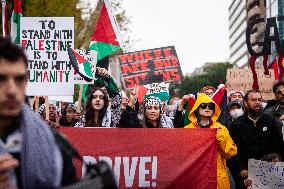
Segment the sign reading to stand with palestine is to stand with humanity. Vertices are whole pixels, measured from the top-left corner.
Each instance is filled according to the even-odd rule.
[[[28,58],[28,80],[27,95],[37,96],[42,95],[46,96],[53,95],[73,95],[74,91],[74,80],[73,82],[74,72],[69,59],[68,52],[68,47],[74,48],[74,18],[70,17],[21,17],[20,39],[21,45],[26,51]],[[49,90],[51,89],[57,89],[55,90]]]

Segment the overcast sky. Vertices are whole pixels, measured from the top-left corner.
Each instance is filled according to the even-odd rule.
[[[126,14],[131,17],[132,22],[129,26],[132,32],[129,36],[134,40],[139,40],[130,51],[143,50],[173,45],[176,49],[182,69],[183,73],[192,72],[195,68],[200,67],[206,62],[212,62],[225,61],[229,59],[229,45],[228,12],[229,0],[212,0],[208,1],[186,0],[123,0],[123,6],[126,10]]]

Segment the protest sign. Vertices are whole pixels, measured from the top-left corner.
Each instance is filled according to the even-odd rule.
[[[253,79],[253,75],[249,69],[228,69],[227,72],[226,81],[227,79],[226,86],[228,91],[233,90],[241,90],[245,92],[252,89]],[[274,99],[274,94],[272,90],[272,87],[275,81],[274,78],[274,73],[272,69],[269,69],[269,75],[265,75],[264,73],[264,69],[256,69],[257,75],[258,75],[259,89],[262,94],[263,99],[266,100]]]
[[[167,82],[179,81],[183,78],[182,73],[177,55],[174,46],[170,46],[168,47],[164,47],[153,49],[141,51],[132,52],[123,54],[118,56],[126,88],[132,88],[136,85],[144,85],[150,83],[148,78],[154,75],[160,75],[163,77],[163,81],[169,83]]]
[[[284,162],[269,162],[258,160],[253,159],[249,159],[248,164],[248,177],[252,180],[252,184],[251,188],[254,189],[274,189],[272,188],[279,189],[284,189]]]
[[[73,96],[49,96],[49,100],[52,101],[66,102],[73,103]]]
[[[27,95],[34,96],[47,96],[51,95],[58,96],[64,95],[69,96],[73,95],[74,91],[74,72],[69,60],[68,51],[68,47],[74,48],[74,18],[68,17],[21,17],[20,38],[21,45],[26,51],[28,58],[28,78]]]
[[[76,147],[87,162],[97,162],[101,160],[107,161],[113,169],[115,176],[120,188],[141,188],[145,187],[150,188],[168,188],[213,189],[217,189],[217,161],[216,134],[216,130],[210,129],[133,129],[111,128],[62,128],[60,129],[73,145]],[[79,170],[85,173],[85,167],[79,164]]]
[[[155,96],[159,98],[160,100],[165,101],[169,100],[169,84],[164,82],[160,83],[153,83],[145,85],[140,85],[138,88],[138,92],[137,96],[139,104],[140,103],[142,103],[143,99],[148,97],[151,96]]]

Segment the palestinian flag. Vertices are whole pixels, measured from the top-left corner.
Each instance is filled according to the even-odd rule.
[[[72,65],[76,72],[87,81],[91,81],[95,78],[93,73],[92,68],[93,67],[91,63],[89,62],[83,57],[77,53],[74,49],[70,48],[68,50],[69,57]]]
[[[11,19],[11,38],[12,42],[17,43],[15,44],[20,44],[20,19],[22,16],[21,0],[14,0],[14,4],[13,11]]]
[[[108,0],[104,0],[102,8],[95,28],[92,37],[91,35],[91,40],[89,49],[92,50],[96,50],[98,54],[97,57],[97,61],[99,61],[111,54],[112,54],[118,50],[121,49],[121,40],[118,30],[119,32],[116,22],[112,13],[110,4],[109,4]]]
[[[158,97],[161,101],[165,101],[169,100],[169,97],[168,84],[167,84],[163,82],[161,83],[153,83],[145,85],[143,85],[139,86],[138,91],[138,95],[137,93],[138,98],[138,102],[141,104],[144,98],[146,98],[150,96],[154,96]]]
[[[186,126],[190,124],[189,115],[189,114],[193,107],[196,101],[196,99],[192,97],[190,97],[188,102],[186,104],[186,110],[184,114],[184,126]]]

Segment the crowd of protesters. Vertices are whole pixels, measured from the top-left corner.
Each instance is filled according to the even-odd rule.
[[[145,97],[141,105],[137,102],[137,96],[138,92],[136,88],[126,93],[118,88],[107,70],[103,68],[97,68],[98,78],[88,91],[88,98],[85,106],[81,108],[72,103],[61,102],[61,108],[52,103],[48,105],[49,111],[45,110],[46,103],[42,102],[36,113],[31,110],[32,108],[24,104],[26,82],[27,60],[22,50],[5,39],[0,38],[0,136],[1,140],[0,151],[0,188],[16,186],[20,188],[56,188],[62,185],[66,185],[76,181],[73,172],[73,166],[67,164],[73,161],[58,145],[58,134],[55,129],[48,129],[47,125],[54,127],[97,127],[130,128],[207,128],[216,129],[217,153],[217,181],[218,189],[236,188],[241,189],[249,187],[252,183],[248,175],[248,159],[252,158],[262,160],[271,161],[276,158],[280,161],[284,156],[284,146],[282,129],[284,118],[284,82],[278,82],[272,87],[275,95],[275,100],[264,103],[261,92],[254,90],[250,90],[245,93],[241,91],[230,91],[226,92],[225,106],[218,104],[212,99],[217,90],[212,86],[205,86],[196,94],[188,94],[181,97],[173,97],[168,105],[155,96]],[[23,140],[18,150],[6,148],[5,144],[13,137],[20,136],[18,140]],[[41,114],[42,119],[35,114]],[[32,181],[25,179],[32,177]],[[45,113],[49,112],[49,117]]]
[[[275,100],[265,103],[262,98],[262,94],[256,90],[250,90],[245,93],[242,91],[227,91],[226,107],[224,108],[215,103],[212,98],[217,89],[212,86],[206,86],[200,90],[198,94],[188,94],[180,98],[176,97],[170,100],[169,109],[158,97],[152,96],[143,99],[142,105],[137,103],[137,95],[138,92],[136,88],[130,91],[127,95],[119,90],[114,83],[112,78],[105,69],[101,69],[101,78],[105,80],[104,85],[94,85],[90,92],[84,111],[80,114],[76,112],[76,108],[74,104],[68,104],[61,114],[60,123],[58,126],[93,127],[143,128],[210,128],[217,129],[216,137],[218,148],[217,161],[218,189],[224,188],[234,188],[241,189],[249,187],[250,183],[248,176],[248,158],[260,159],[271,154],[275,154],[284,159],[284,146],[282,128],[284,117],[284,81],[277,82],[273,87],[273,91],[275,95]],[[50,121],[55,117],[53,113],[58,112],[51,104]],[[188,114],[185,113],[191,100],[194,102]],[[107,84],[111,81],[112,85]]]

